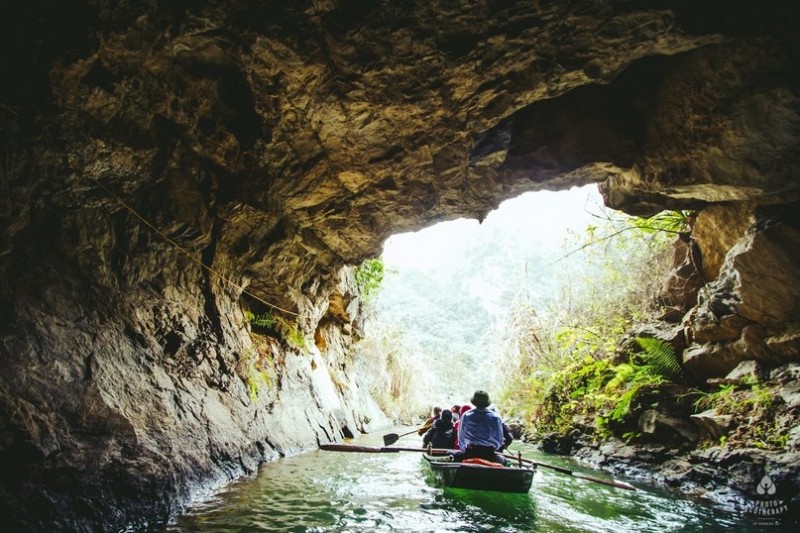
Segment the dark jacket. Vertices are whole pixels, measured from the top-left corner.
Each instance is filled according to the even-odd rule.
[[[511,430],[509,426],[505,423],[503,423],[503,448],[502,446],[501,451],[504,449],[508,449],[508,446],[512,443],[514,438]]]
[[[450,449],[454,448],[454,443],[455,437],[452,420],[452,413],[448,410],[443,410],[439,420],[435,421],[432,428],[427,432],[423,438],[423,444],[427,447],[430,443],[433,448]]]

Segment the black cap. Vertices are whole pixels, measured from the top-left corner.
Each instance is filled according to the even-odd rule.
[[[484,408],[488,407],[491,403],[489,396],[487,392],[482,390],[477,390],[473,395],[471,402],[474,405],[478,408]]]

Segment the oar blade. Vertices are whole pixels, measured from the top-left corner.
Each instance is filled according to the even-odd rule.
[[[577,478],[582,479],[593,482],[627,490],[631,490],[633,491],[637,490],[634,486],[625,482],[619,481],[612,479],[604,479],[586,475],[581,473],[573,472],[572,476]]]
[[[385,446],[387,446],[391,445],[395,443],[399,440],[400,435],[399,435],[395,433],[391,433],[393,434],[388,434],[383,436],[383,441]]]

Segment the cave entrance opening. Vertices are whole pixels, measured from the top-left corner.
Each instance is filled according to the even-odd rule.
[[[520,337],[513,335],[515,315],[522,308],[541,314],[548,313],[567,292],[577,296],[576,285],[591,278],[585,251],[578,250],[599,220],[608,214],[595,184],[558,192],[531,192],[505,202],[482,221],[462,219],[443,222],[417,232],[395,235],[386,240],[383,253],[384,275],[380,289],[369,303],[370,313],[365,328],[365,339],[356,346],[362,357],[378,364],[365,365],[375,398],[385,411],[402,418],[423,414],[432,405],[464,404],[475,389],[488,389],[500,399],[506,377],[512,371]]]

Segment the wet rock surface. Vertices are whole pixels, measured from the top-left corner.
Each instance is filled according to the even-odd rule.
[[[701,390],[673,384],[662,384],[637,393],[626,418],[628,426],[617,430],[613,436],[599,439],[589,420],[576,424],[566,434],[527,435],[528,440],[535,441],[544,452],[571,456],[583,463],[648,485],[661,487],[724,504],[760,519],[778,516],[787,524],[800,520],[800,435],[796,421],[800,413],[795,395],[797,363],[775,368],[768,376],[761,374],[757,382],[751,381],[752,374],[744,371],[756,368],[751,364],[743,364],[721,381],[723,401],[718,403],[719,407],[692,414],[707,396]],[[775,515],[768,515],[767,509],[774,509]]]
[[[797,451],[776,453],[754,448],[733,449],[721,447],[711,447],[689,453],[679,453],[667,447],[655,445],[630,445],[620,441],[610,441],[601,446],[586,446],[576,452],[573,457],[586,464],[649,485],[675,490],[681,494],[695,496],[723,504],[756,517],[765,518],[755,506],[768,504],[781,510],[771,518],[781,518],[788,525],[800,517],[800,486],[798,482],[797,462],[800,457]],[[759,486],[767,477],[771,492],[767,494]]]

